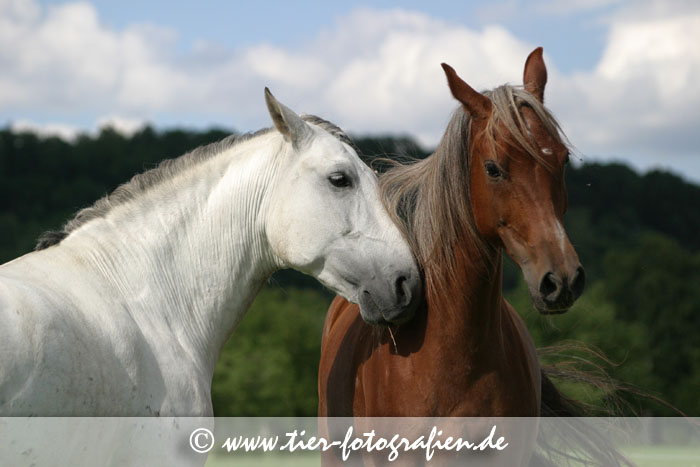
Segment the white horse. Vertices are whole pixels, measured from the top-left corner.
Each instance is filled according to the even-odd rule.
[[[362,163],[347,137],[335,126],[314,116],[301,117],[275,100],[266,88],[266,102],[275,128],[201,148],[138,176],[69,221],[62,232],[54,232],[40,242],[38,250],[0,266],[0,415],[212,416],[210,387],[218,354],[266,280],[278,268],[293,268],[308,274],[347,299],[362,304],[364,319],[373,323],[409,320],[420,299],[420,276],[409,247],[383,208],[374,174]]]

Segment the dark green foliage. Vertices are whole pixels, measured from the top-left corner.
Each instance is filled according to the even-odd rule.
[[[42,139],[31,133],[13,133],[8,130],[0,130],[0,229],[6,228],[11,231],[13,240],[0,243],[0,263],[4,262],[31,250],[40,234],[45,230],[58,228],[79,209],[89,205],[135,175],[157,165],[161,160],[176,157],[198,146],[223,139],[229,133],[218,130],[203,132],[193,132],[178,130],[157,133],[148,126],[128,139],[111,129],[103,129],[97,137],[80,136],[75,143],[70,144],[56,138]],[[10,235],[2,231],[0,239]],[[9,220],[8,215],[13,216],[14,221]]]
[[[314,416],[317,410],[318,398],[316,387],[323,320],[332,299],[312,290],[268,288],[262,290],[232,337],[221,352],[212,384],[212,395],[216,416]]]
[[[431,154],[409,137],[395,137],[385,136],[383,137],[357,137],[353,139],[361,151],[363,159],[373,168],[381,173],[388,167],[384,160],[391,159],[404,162],[417,159],[422,159]]]
[[[566,177],[570,209],[565,218],[567,231],[587,271],[587,277],[595,279],[602,273],[602,260],[607,251],[626,247],[636,241],[644,231],[653,230],[675,239],[688,251],[699,251],[700,245],[700,187],[667,172],[653,171],[641,176],[624,165],[591,163],[577,168],[568,168]]]
[[[691,253],[680,246],[678,242],[659,234],[644,233],[636,244],[624,250],[609,252],[605,258],[607,295],[617,306],[618,315],[625,323],[644,323],[648,325],[647,353],[651,363],[651,371],[659,380],[656,389],[682,408],[693,407],[693,415],[699,413],[698,393],[700,389],[700,253]]]
[[[613,377],[664,398],[690,415],[700,416],[700,270],[700,188],[669,173],[656,171],[641,176],[624,165],[592,163],[566,169],[570,208],[565,218],[566,229],[586,269],[589,286],[578,304],[564,316],[543,317],[533,312],[518,268],[508,259],[504,270],[504,289],[529,326],[538,346],[557,344],[565,340],[577,340],[600,349],[618,366],[609,367]],[[147,127],[129,138],[107,128],[95,137],[83,136],[73,143],[0,129],[0,264],[32,250],[38,236],[45,230],[59,228],[75,211],[90,204],[136,174],[153,167],[162,159],[176,157],[200,145],[224,139],[229,133],[218,129],[205,132],[178,130],[162,132]],[[316,411],[316,379],[322,323],[331,295],[312,278],[290,271],[277,272],[222,352],[212,386],[216,415],[314,415]],[[355,138],[367,161],[386,155],[403,158],[424,158],[428,153],[408,137]],[[606,403],[611,393],[570,383],[564,387],[575,396],[596,403]],[[631,397],[632,406],[659,414],[672,413],[660,405]]]
[[[511,302],[525,319],[535,341],[540,347],[560,344],[566,340],[582,342],[593,349],[599,349],[611,362],[585,351],[565,351],[566,355],[553,356],[548,362],[581,357],[582,369],[596,373],[602,366],[615,381],[634,386],[631,391],[617,391],[612,384],[602,391],[581,383],[564,387],[576,398],[601,404],[612,396],[619,396],[629,405],[623,409],[626,414],[652,413],[659,415],[678,415],[677,411],[653,399],[659,398],[693,417],[700,412],[700,402],[697,396],[700,382],[700,253],[691,253],[669,237],[647,231],[625,247],[608,251],[604,259],[604,274],[586,292],[573,308],[563,316],[541,317],[530,306],[524,283],[508,294]]]
[[[652,391],[658,380],[650,371],[651,367],[648,351],[648,329],[643,323],[621,321],[616,315],[615,305],[606,296],[606,289],[602,282],[594,283],[566,314],[553,316],[542,316],[532,308],[525,284],[522,280],[519,286],[508,294],[509,301],[520,313],[527,324],[533,338],[539,348],[554,346],[552,350],[540,356],[541,363],[565,365],[584,371],[587,375],[602,379],[601,387],[557,381],[559,388],[576,400],[604,408],[611,400],[610,396],[616,395],[613,381],[608,379],[605,373],[615,381],[630,382],[640,388]],[[624,414],[631,415],[637,405],[622,408]]]

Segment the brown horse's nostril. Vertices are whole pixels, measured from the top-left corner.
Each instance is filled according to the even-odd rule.
[[[558,299],[559,295],[562,285],[562,281],[552,272],[547,272],[544,276],[541,281],[539,288],[540,294],[544,300],[550,302],[554,302]]]
[[[585,286],[585,274],[583,268],[579,266],[570,278],[560,276],[555,272],[550,271],[544,275],[540,283],[539,290],[541,299],[550,310],[566,311],[582,293]]]
[[[585,287],[585,283],[586,281],[585,276],[585,272],[582,266],[579,266],[576,271],[571,281],[571,292],[572,290],[574,300],[578,298],[582,294]]]

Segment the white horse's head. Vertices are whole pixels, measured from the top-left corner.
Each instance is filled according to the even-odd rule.
[[[283,135],[286,146],[279,171],[278,184],[273,190],[267,223],[267,236],[274,253],[283,267],[290,267],[313,276],[326,286],[350,301],[359,304],[363,319],[370,323],[401,323],[412,317],[421,299],[421,281],[418,269],[408,244],[383,207],[375,174],[361,160],[353,148],[319,126],[309,123],[277,101],[266,88],[266,102],[275,127]]]

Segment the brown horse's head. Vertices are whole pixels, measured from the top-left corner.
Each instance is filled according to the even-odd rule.
[[[503,86],[482,94],[475,91],[459,77],[451,67],[443,65],[453,97],[461,102],[471,119],[469,134],[469,171],[471,208],[477,230],[491,245],[504,248],[521,269],[528,285],[533,304],[541,313],[558,313],[566,311],[582,293],[585,283],[584,271],[562,225],[562,218],[567,208],[567,198],[564,180],[564,169],[570,155],[556,122],[543,105],[543,94],[548,74],[542,56],[542,49],[538,48],[530,54],[525,65],[524,76],[524,89],[508,86]]]

